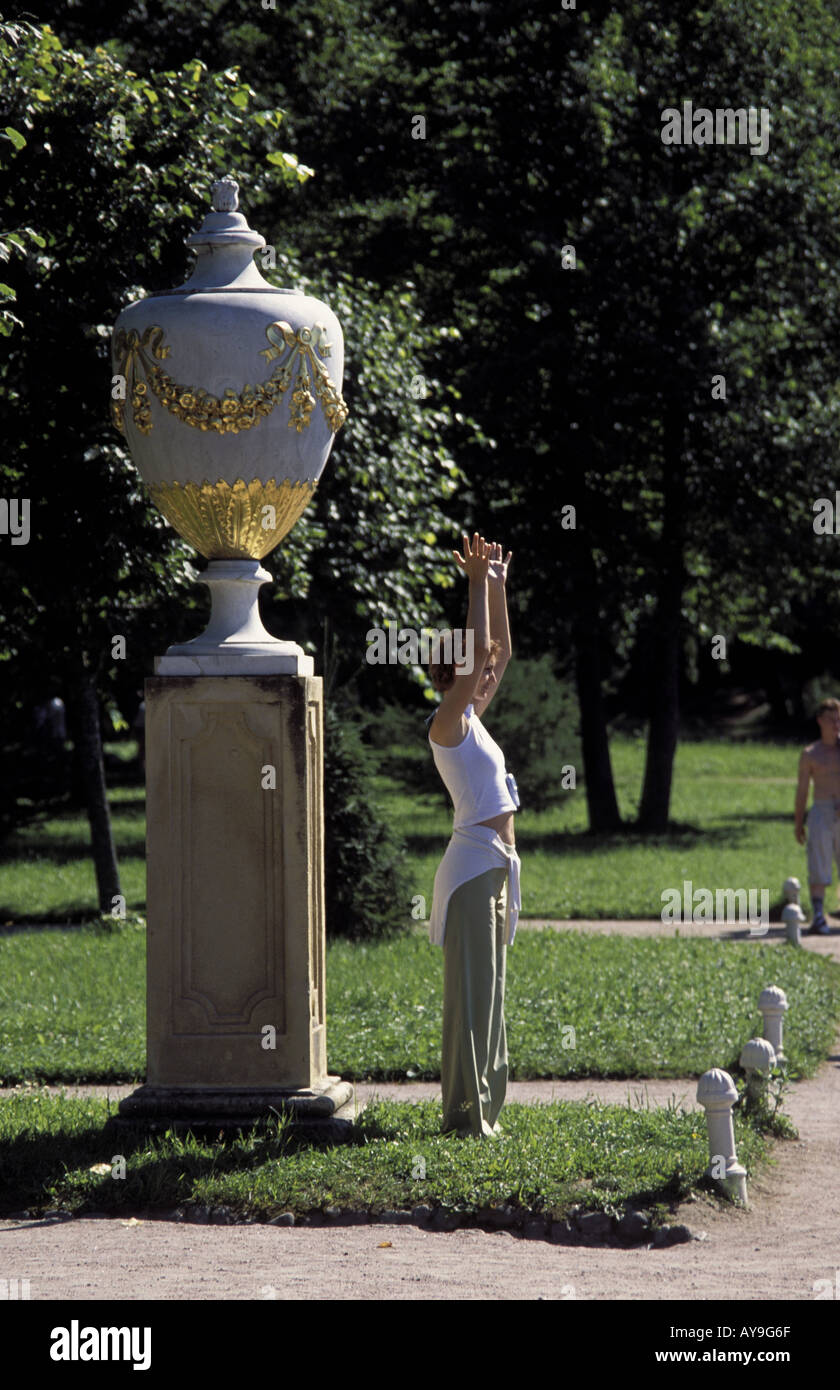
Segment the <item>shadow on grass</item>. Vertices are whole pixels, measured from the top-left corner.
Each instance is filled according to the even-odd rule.
[[[530,829],[520,822],[516,828],[517,847],[561,854],[595,855],[613,850],[637,847],[671,849],[693,849],[700,844],[727,847],[747,837],[745,822],[750,819],[788,821],[789,816],[739,816],[737,820],[712,828],[674,822],[666,832],[644,832],[633,821],[610,833],[593,833],[587,830],[544,832]],[[402,833],[409,851],[418,855],[441,853],[449,839],[447,835]]]
[[[44,838],[37,843],[37,847],[30,841],[14,844],[7,841],[0,859],[0,864],[47,861],[62,866],[91,859],[91,846],[89,837],[81,835],[71,838],[50,839]],[[117,850],[121,862],[128,858],[145,859],[146,850],[145,835],[119,836]]]
[[[259,1172],[263,1165],[298,1154],[337,1147],[352,1150],[378,1141],[386,1144],[409,1139],[404,1122],[379,1115],[349,1126],[342,1140],[331,1137],[320,1141],[297,1134],[285,1120],[276,1120],[212,1139],[189,1132],[174,1138],[171,1133],[152,1136],[138,1130],[114,1131],[109,1124],[89,1125],[74,1133],[33,1134],[30,1130],[0,1144],[0,1173],[3,1178],[0,1219],[25,1209],[33,1220],[56,1207],[80,1215],[92,1212],[118,1214],[193,1211],[205,1223],[211,1213],[195,1192],[198,1183],[231,1175]],[[592,1179],[569,1179],[551,1205],[599,1212],[607,1188]],[[622,1193],[621,1204],[638,1207],[662,1202],[673,1207],[685,1194],[685,1184],[676,1173],[657,1189],[640,1188]],[[414,1145],[439,1139],[464,1145],[465,1179],[469,1180],[472,1156],[480,1164],[485,1154],[496,1153],[495,1145],[482,1143],[473,1150],[473,1136],[462,1139],[424,1131],[423,1125],[409,1137]],[[545,1214],[538,1198],[534,1205],[524,1198],[514,1171],[506,1204],[518,1221]],[[268,1221],[274,1211],[270,1198],[255,1213],[250,1202],[222,1195],[221,1200],[228,1219],[251,1214]],[[326,1176],[323,1200],[309,1178],[307,1213],[319,1218],[331,1196]],[[367,1212],[371,1209],[361,1171],[357,1195],[345,1198],[341,1210]],[[456,1205],[468,1225],[484,1218],[469,1202]],[[112,1165],[121,1157],[126,1163],[126,1177],[115,1181]],[[410,1210],[416,1202],[407,1190],[402,1201]],[[140,1166],[131,1163],[140,1154],[144,1160]],[[443,1203],[448,1210],[453,1202],[448,1195]],[[94,1175],[91,1170],[99,1166],[107,1170]],[[433,1209],[441,1203],[431,1198]]]
[[[128,1169],[125,1180],[115,1180],[109,1171],[72,1206],[75,1211],[113,1211],[160,1206],[173,1207],[192,1200],[192,1184],[202,1178],[245,1171],[303,1151],[318,1151],[341,1144],[357,1147],[368,1143],[368,1136],[358,1125],[348,1126],[344,1138],[300,1136],[282,1120],[268,1120],[244,1132],[230,1130],[209,1136],[188,1130],[150,1134],[139,1127],[115,1130],[108,1121],[73,1132],[36,1133],[26,1130],[13,1139],[0,1141],[0,1218],[20,1209],[49,1210],[55,1202],[54,1191],[73,1170],[90,1171],[94,1165],[107,1164],[110,1169],[118,1157],[125,1158]],[[148,1156],[140,1169],[130,1167],[132,1157],[141,1153]],[[58,1197],[68,1201],[74,1194],[67,1190]]]
[[[519,823],[517,827],[517,843],[531,850],[588,855],[635,847],[690,850],[700,845],[727,847],[740,842],[747,837],[750,823],[787,824],[791,818],[788,814],[766,813],[743,813],[736,819],[710,828],[683,823],[672,823],[666,832],[645,832],[633,821],[610,833],[594,833],[587,830],[542,832]],[[0,853],[0,864],[16,862],[30,855],[33,859],[63,865],[91,858],[89,837],[81,835],[55,841],[41,840],[34,851],[31,840],[15,842],[9,839]],[[449,830],[438,833],[401,833],[408,851],[418,855],[441,855],[450,837]],[[146,845],[144,836],[129,837],[119,836],[119,858],[146,859]],[[125,814],[123,803],[111,809],[115,818]],[[142,802],[137,811],[129,813],[140,820],[146,807]]]
[[[58,906],[36,913],[19,913],[10,907],[0,903],[0,935],[9,935],[27,930],[63,928],[71,929],[101,923],[101,914],[92,904],[82,908],[77,905]],[[126,912],[142,914],[145,912],[145,900],[137,898],[126,902]],[[110,1080],[111,1076],[103,1079]]]

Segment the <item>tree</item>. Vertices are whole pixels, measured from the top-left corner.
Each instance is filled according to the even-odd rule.
[[[0,264],[8,263],[14,253],[26,254],[33,246],[44,247],[44,241],[32,227],[17,227],[0,232]],[[11,24],[0,22],[0,65],[10,65],[14,59],[15,51],[19,44],[38,33],[34,27],[26,22]],[[21,322],[10,306],[16,301],[14,288],[0,281],[0,335],[8,337]],[[26,143],[25,137],[14,126],[7,126],[0,134],[0,142],[6,142],[16,150],[22,149]]]
[[[450,498],[450,514],[492,519],[530,566],[518,569],[514,619],[521,651],[553,650],[561,668],[575,663],[591,828],[611,828],[618,818],[609,757],[608,718],[615,685],[628,671],[645,678],[650,736],[639,820],[653,831],[666,825],[688,645],[730,628],[742,641],[793,649],[817,635],[808,601],[819,592],[819,622],[838,620],[837,570],[826,547],[815,552],[810,504],[826,493],[836,447],[836,371],[829,343],[837,316],[836,191],[831,133],[837,124],[835,17],[831,5],[736,0],[678,8],[653,0],[567,12],[550,3],[492,5],[474,0],[317,0],[259,13],[242,0],[172,22],[174,0],[153,7],[131,5],[117,18],[67,5],[66,23],[105,34],[140,67],[179,49],[242,62],[244,75],[264,97],[287,105],[293,146],[320,169],[294,215],[296,248],[321,275],[339,262],[356,277],[416,286],[418,311],[429,321],[456,324],[429,357],[428,375],[458,391],[460,413],[479,420],[483,430],[457,454],[469,483]],[[684,101],[771,111],[769,150],[663,143],[662,112]],[[289,225],[288,199],[269,194],[265,208],[277,228]],[[808,545],[809,563],[774,564],[793,547]],[[561,530],[562,508],[575,506],[576,528]],[[727,396],[712,398],[712,380],[723,376]]]
[[[685,643],[692,617],[711,633],[733,631],[763,643],[789,644],[795,633],[784,612],[791,598],[788,566],[767,567],[768,556],[790,548],[792,516],[803,542],[811,489],[836,448],[836,424],[823,402],[836,400],[836,366],[825,348],[825,332],[839,314],[835,254],[838,195],[822,124],[838,109],[830,55],[836,44],[830,15],[819,5],[794,19],[788,7],[774,2],[691,8],[665,20],[659,3],[640,0],[605,22],[598,57],[608,75],[599,99],[605,159],[588,249],[598,267],[599,304],[593,304],[596,341],[615,347],[601,378],[608,383],[606,420],[627,443],[613,450],[605,488],[632,477],[637,555],[655,572],[649,622],[641,624],[644,658],[653,669],[647,758],[639,824],[657,832],[667,825]],[[681,109],[683,98],[715,108],[731,102],[715,94],[737,93],[737,106],[773,113],[770,149],[755,157],[747,147],[707,148],[652,139],[662,128],[662,107]],[[613,229],[623,228],[620,256]]]
[[[0,568],[0,643],[7,677],[45,661],[67,690],[77,746],[82,749],[100,903],[107,910],[120,885],[109,828],[97,710],[98,697],[114,689],[123,652],[140,679],[163,635],[171,641],[193,635],[203,603],[192,598],[192,554],[154,511],[108,417],[110,330],[123,304],[141,293],[140,277],[160,289],[184,280],[183,238],[203,217],[211,180],[232,167],[245,174],[248,210],[256,226],[269,187],[296,188],[310,175],[294,156],[276,147],[282,112],[256,102],[255,92],[231,70],[213,75],[198,61],[176,72],[134,75],[101,47],[88,54],[64,49],[48,27],[21,35],[13,80],[0,94],[0,117],[16,120],[24,134],[1,153],[5,165],[17,175],[5,205],[14,225],[36,226],[45,244],[15,267],[15,290],[23,324],[0,371],[7,455],[0,466],[4,492],[29,499],[32,519],[29,544],[3,552]],[[402,604],[405,621],[419,626],[433,615],[435,587],[454,583],[452,576],[434,574],[436,529],[445,521],[439,505],[454,489],[459,472],[440,441],[444,413],[411,390],[420,369],[417,355],[432,335],[420,322],[409,286],[380,298],[375,288],[338,276],[327,291],[305,279],[294,259],[279,249],[276,274],[331,297],[348,327],[347,378],[352,418],[338,443],[314,508],[271,562],[281,595],[264,603],[269,616],[297,627],[313,651],[328,612],[346,674],[365,668],[365,633],[371,621]],[[354,400],[354,384],[367,378],[377,389]]]
[[[81,751],[100,908],[108,912],[120,887],[105,791],[97,691],[115,658],[114,637],[135,633],[134,605],[170,601],[183,586],[188,551],[151,513],[128,457],[115,441],[107,410],[109,332],[123,302],[137,292],[137,273],[157,258],[165,276],[175,273],[173,233],[188,231],[206,200],[207,173],[268,142],[281,114],[268,112],[262,129],[243,114],[253,93],[230,72],[213,75],[198,63],[182,72],[139,78],[101,49],[89,54],[64,49],[51,29],[26,25],[14,32],[15,54],[0,93],[0,127],[16,132],[0,149],[0,169],[14,175],[4,201],[6,224],[35,228],[41,245],[10,269],[22,326],[12,335],[0,375],[6,453],[0,466],[5,495],[27,500],[32,526],[26,544],[4,552],[0,575],[0,636],[6,673],[25,656],[46,664],[67,688],[75,742]],[[292,166],[271,176],[296,178]],[[257,187],[270,176],[260,166]]]

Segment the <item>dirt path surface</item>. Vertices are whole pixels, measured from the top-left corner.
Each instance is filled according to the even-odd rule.
[[[796,1084],[788,1094],[786,1110],[799,1130],[800,1140],[776,1143],[774,1163],[749,1184],[750,1210],[722,1209],[706,1199],[684,1204],[674,1218],[690,1227],[695,1240],[663,1249],[560,1246],[503,1232],[430,1232],[411,1225],[369,1225],[329,1229],[256,1226],[196,1226],[149,1220],[132,1225],[121,1219],[91,1218],[63,1221],[0,1222],[0,1266],[7,1278],[29,1279],[31,1299],[303,1300],[628,1299],[635,1300],[708,1299],[813,1301],[840,1277],[840,1034],[831,1054],[814,1079]],[[593,1096],[622,1104],[667,1104],[670,1098],[695,1109],[696,1080],[634,1082],[560,1081],[511,1083],[510,1101],[538,1101]],[[359,1105],[374,1095],[409,1099],[439,1095],[437,1083],[357,1085]],[[805,947],[839,959],[840,931],[826,938],[804,938]],[[630,935],[648,926],[662,932],[662,923],[596,923],[589,929],[611,928]],[[55,1088],[70,1093],[125,1095],[132,1087]],[[588,929],[582,923],[562,924],[559,929]]]

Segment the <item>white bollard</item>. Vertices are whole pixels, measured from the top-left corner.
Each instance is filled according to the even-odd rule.
[[[752,1038],[743,1046],[739,1059],[739,1064],[746,1074],[747,1092],[755,1101],[764,1095],[770,1073],[776,1061],[775,1051],[771,1043],[764,1038]]]
[[[747,1206],[746,1170],[738,1163],[735,1148],[732,1106],[737,1099],[738,1093],[732,1078],[725,1070],[715,1068],[704,1073],[698,1081],[696,1099],[705,1109],[709,1141],[710,1163],[706,1173],[721,1183],[730,1195]]]
[[[763,1017],[763,1035],[772,1045],[778,1062],[785,1060],[782,1041],[783,1017],[789,1006],[784,991],[776,986],[769,986],[762,991],[757,1005]]]
[[[786,900],[786,905],[782,912],[782,920],[785,926],[788,941],[797,946],[801,945],[800,927],[807,919],[800,905],[799,898],[802,886],[796,877],[789,877],[784,881],[783,890]]]

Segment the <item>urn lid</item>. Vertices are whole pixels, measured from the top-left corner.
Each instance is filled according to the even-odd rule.
[[[274,289],[263,278],[253,260],[254,251],[266,246],[265,238],[249,227],[247,220],[238,210],[239,185],[229,174],[211,185],[212,211],[206,215],[200,228],[186,239],[186,245],[196,250],[197,262],[192,274],[180,289],[193,290],[235,288],[269,290]]]

